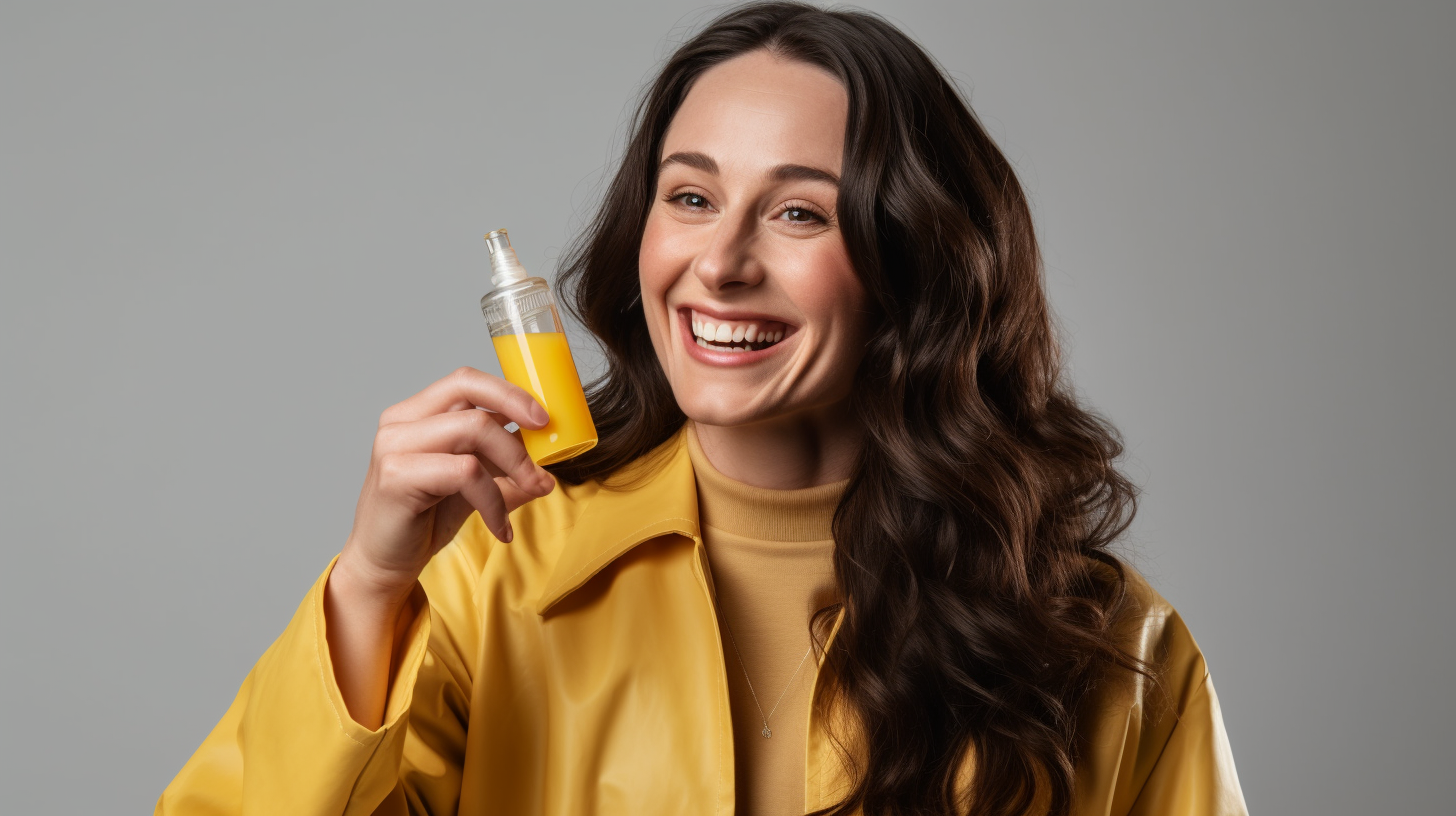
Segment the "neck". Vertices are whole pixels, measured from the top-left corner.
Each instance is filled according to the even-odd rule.
[[[736,481],[756,487],[779,490],[808,488],[844,480],[850,476],[862,442],[861,428],[850,418],[852,412],[843,404],[815,413],[737,426],[717,426],[694,422],[699,445],[707,459],[718,472]]]

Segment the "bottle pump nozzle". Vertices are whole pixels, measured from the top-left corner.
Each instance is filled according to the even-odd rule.
[[[520,262],[511,244],[505,229],[496,229],[484,236],[489,249],[492,270],[491,283],[495,288],[526,280],[529,276],[526,270]]]

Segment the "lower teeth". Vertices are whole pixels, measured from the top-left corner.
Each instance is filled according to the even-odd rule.
[[[755,343],[723,344],[707,341],[701,338],[697,338],[696,341],[699,346],[718,351],[743,352],[761,350],[774,345],[774,343]]]

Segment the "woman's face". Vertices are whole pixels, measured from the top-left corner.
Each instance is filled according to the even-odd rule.
[[[846,92],[834,77],[815,67],[758,50],[713,67],[697,79],[665,134],[655,200],[647,219],[639,256],[642,302],[655,350],[681,408],[692,420],[709,425],[730,426],[795,416],[833,407],[846,399],[867,338],[866,296],[851,264],[835,213],[848,105]]]

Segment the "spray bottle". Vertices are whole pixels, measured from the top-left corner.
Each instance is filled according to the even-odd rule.
[[[548,413],[551,421],[542,430],[520,429],[527,453],[539,466],[567,460],[596,446],[598,439],[578,374],[547,282],[543,278],[529,276],[512,247],[505,229],[497,229],[484,236],[490,252],[493,290],[481,298],[481,306],[505,379],[532,394]]]

